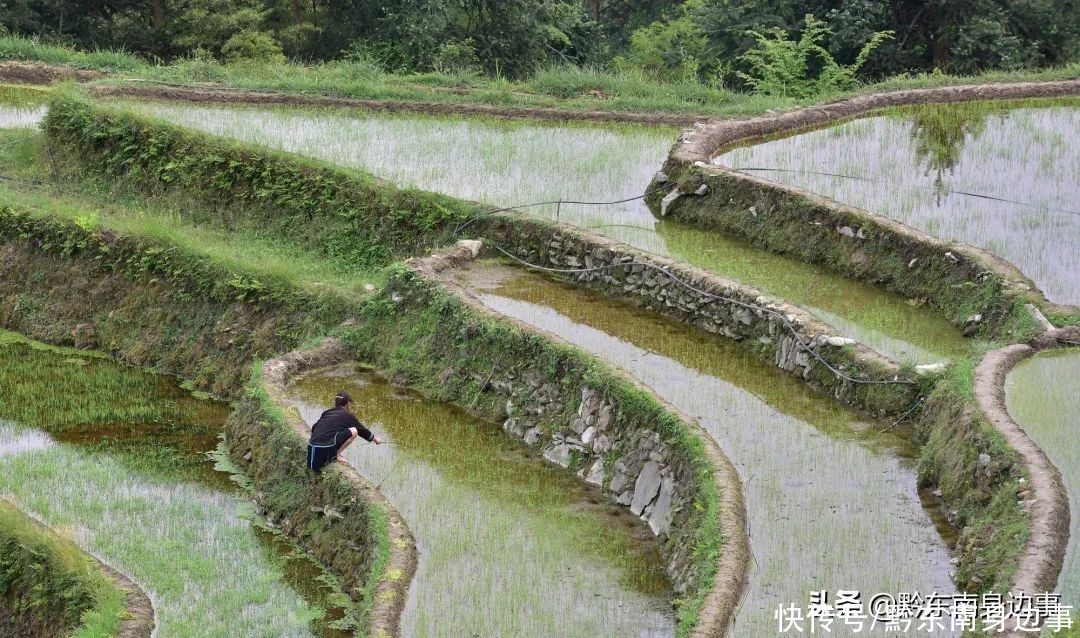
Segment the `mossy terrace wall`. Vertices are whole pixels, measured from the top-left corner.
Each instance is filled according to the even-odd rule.
[[[875,414],[901,414],[913,405],[919,390],[911,373],[902,371],[899,365],[859,343],[839,336],[835,330],[795,307],[747,287],[702,270],[668,259],[662,258],[574,227],[510,214],[503,214],[483,219],[480,232],[521,260],[556,270],[572,282],[645,307],[704,330],[737,341],[777,367],[795,375],[841,401]],[[796,342],[788,323],[814,352],[844,375],[871,383],[853,383],[835,374]],[[734,299],[730,301],[715,300],[713,295]],[[675,278],[688,283],[691,287],[678,283]]]
[[[238,462],[250,475],[265,510],[278,521],[282,530],[319,558],[360,606],[360,612],[370,609],[371,582],[381,579],[373,540],[384,536],[385,517],[369,509],[368,502],[351,484],[334,478],[312,482],[304,465],[306,439],[285,426],[273,412],[266,413],[259,394],[243,391],[250,378],[252,361],[270,358],[323,334],[355,310],[357,303],[335,297],[329,292],[313,296],[252,273],[235,271],[157,240],[114,233],[4,207],[0,209],[0,325],[52,344],[73,344],[74,326],[92,326],[92,336],[80,345],[98,347],[125,361],[189,379],[199,388],[240,401],[227,427],[230,445],[239,451]],[[319,503],[320,513],[310,511],[311,503]]]
[[[0,498],[0,635],[27,638],[55,638],[74,635],[115,636],[119,638],[149,638],[154,626],[153,610],[146,595],[127,579],[113,572],[92,557],[85,554],[71,541],[63,539],[22,512],[12,504]]]
[[[1080,95],[1080,79],[1057,82],[948,87],[868,95],[762,118],[712,122],[685,131],[650,186],[647,201],[654,213],[747,241],[757,247],[826,266],[848,276],[876,285],[910,298],[924,300],[955,325],[963,327],[967,333],[1002,338],[1019,337],[1030,323],[1023,303],[1032,302],[1054,315],[1080,316],[1078,309],[1049,303],[1032,282],[1010,263],[982,249],[937,238],[882,216],[845,205],[798,188],[776,183],[710,163],[714,154],[735,143],[765,136],[834,123],[893,106],[970,100]]]
[[[159,240],[123,234],[40,215],[0,203],[0,325],[48,343],[74,344],[81,325],[80,345],[105,350],[124,361],[190,379],[196,387],[222,397],[234,397],[249,379],[251,361],[264,359],[293,348],[346,318],[351,304],[329,292],[304,292],[258,274],[232,269]]]
[[[73,342],[73,326],[91,326],[88,342],[127,361],[193,379],[198,387],[241,400],[228,426],[233,459],[253,477],[261,506],[288,533],[325,561],[366,611],[376,608],[380,584],[391,578],[377,541],[384,521],[345,479],[331,472],[326,482],[311,482],[304,467],[303,438],[273,404],[260,377],[245,390],[250,362],[290,351],[360,311],[361,323],[343,334],[364,359],[407,374],[411,383],[500,423],[506,421],[504,392],[514,397],[522,418],[545,444],[560,436],[567,466],[600,459],[604,484],[633,482],[651,460],[661,475],[660,488],[646,503],[671,562],[673,578],[680,588],[680,635],[720,635],[734,612],[745,576],[747,552],[737,477],[713,443],[646,393],[572,349],[468,309],[409,269],[395,271],[390,288],[367,302],[291,288],[255,272],[238,272],[163,242],[6,208],[0,230],[0,248],[4,255],[0,284],[0,323],[52,344]],[[74,179],[91,179],[149,197],[180,195],[195,203],[186,213],[192,220],[226,230],[242,228],[293,243],[349,266],[370,267],[446,242],[453,225],[478,212],[474,205],[422,192],[401,190],[371,177],[278,153],[235,144],[93,105],[78,98],[53,101],[46,125],[53,166]],[[613,415],[605,438],[626,443],[603,454],[586,448],[575,428],[583,395],[596,411]],[[528,368],[546,381],[538,387],[513,382],[498,392],[491,389]],[[662,492],[670,499],[670,523],[657,507]]]
[[[447,242],[452,228],[475,212],[475,206],[449,197],[412,189],[401,189],[370,175],[276,151],[249,146],[200,133],[124,111],[107,108],[73,96],[62,95],[51,101],[44,124],[52,166],[77,179],[94,179],[114,189],[126,189],[141,196],[162,197],[177,195],[194,204],[185,210],[186,220],[232,231],[243,230],[284,241],[332,260],[346,270],[379,267],[398,259],[424,253]]]
[[[659,537],[680,602],[678,636],[721,636],[735,610],[744,581],[748,557],[739,484],[733,468],[706,433],[693,426],[656,399],[576,348],[561,344],[506,319],[494,317],[461,294],[450,294],[434,279],[427,260],[413,260],[413,268],[397,267],[385,290],[365,307],[360,321],[341,335],[361,359],[376,364],[439,400],[454,403],[487,420],[502,424],[506,432],[541,450],[549,461],[567,467],[646,519]]]

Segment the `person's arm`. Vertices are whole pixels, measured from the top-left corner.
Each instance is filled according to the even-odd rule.
[[[354,423],[350,429],[354,436],[359,436],[364,439],[377,445],[383,442],[379,439],[352,414]]]

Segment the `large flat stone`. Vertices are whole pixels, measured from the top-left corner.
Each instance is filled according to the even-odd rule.
[[[634,495],[631,504],[631,511],[636,515],[640,515],[658,494],[662,481],[659,465],[653,461],[648,461],[639,474],[635,482]]]

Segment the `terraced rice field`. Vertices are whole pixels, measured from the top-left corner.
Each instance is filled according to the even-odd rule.
[[[332,629],[317,605],[326,605],[332,592],[314,579],[321,573],[280,539],[253,526],[254,508],[205,455],[217,446],[217,433],[228,411],[225,406],[193,397],[164,378],[79,352],[46,348],[0,330],[0,492],[141,585],[154,603],[159,636],[181,637],[281,636],[339,638],[347,635]]]
[[[420,561],[402,620],[403,636],[447,636],[674,636],[674,618],[665,568],[650,530],[644,523],[568,473],[527,452],[498,428],[401,388],[362,368],[351,367],[301,379],[293,387],[306,422],[313,423],[340,389],[352,394],[359,417],[391,445],[375,446],[360,440],[346,451],[347,460],[381,489],[406,519],[419,544]]]
[[[753,555],[749,587],[731,635],[769,635],[778,605],[806,604],[810,590],[850,589],[873,593],[917,590],[947,595],[955,592],[949,573],[952,531],[921,503],[914,468],[914,446],[905,427],[866,419],[813,392],[798,381],[773,368],[733,344],[583,290],[553,283],[539,276],[491,264],[476,267],[461,276],[488,308],[557,336],[630,373],[671,404],[700,423],[734,462],[743,482]],[[834,627],[833,635],[848,635],[843,628]],[[948,624],[934,635],[949,635]],[[884,635],[883,625],[874,630]]]
[[[619,126],[605,128],[498,121],[371,115],[354,116],[334,111],[323,112],[200,107],[165,104],[131,104],[138,110],[207,132],[297,153],[364,170],[397,183],[500,206],[562,201],[608,202],[640,197],[678,134],[672,128]],[[879,289],[703,231],[671,222],[658,222],[639,198],[613,205],[589,206],[571,203],[530,206],[521,210],[589,229],[650,252],[670,256],[769,292],[814,312],[846,334],[900,360],[926,364],[958,357],[967,347],[959,332],[935,313]]]
[[[1072,148],[1080,135],[1080,100],[1070,99],[1045,102],[981,102],[901,108],[839,125],[726,150],[713,160],[767,179],[799,187],[896,220],[938,236],[978,246],[1006,258],[1028,275],[1051,300],[1066,304],[1080,304],[1080,184],[1080,156]]]

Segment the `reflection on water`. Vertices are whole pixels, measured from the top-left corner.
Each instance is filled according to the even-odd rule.
[[[765,364],[736,345],[589,292],[556,284],[540,277],[513,271],[501,285],[479,294],[482,301],[492,309],[552,333],[628,371],[685,414],[697,418],[734,462],[743,481],[753,553],[749,590],[732,635],[771,635],[777,605],[807,605],[810,590],[854,589],[863,592],[955,592],[949,577],[950,555],[928,512],[922,506],[917,489],[913,446],[904,427],[866,420],[831,400],[812,393],[805,384]],[[492,281],[490,271],[463,274],[467,286],[470,281]]]
[[[642,195],[676,137],[675,129],[616,126],[608,128],[406,116],[365,115],[357,117],[331,112],[205,107],[165,104],[132,104],[134,108],[216,134],[286,150],[361,169],[397,183],[504,206],[556,200],[613,201]],[[841,276],[732,241],[713,233],[669,222],[658,223],[641,199],[610,206],[590,206],[568,203],[529,207],[525,212],[586,228],[641,249],[673,257],[782,297],[811,311],[847,334],[899,360],[927,363],[956,356],[965,347],[958,331],[929,309],[913,307],[903,298]]]
[[[1080,610],[1080,488],[1080,448],[1077,444],[1077,438],[1080,433],[1080,349],[1072,349],[1045,352],[1019,364],[1008,376],[1006,386],[1007,407],[1011,415],[1045,453],[1061,473],[1068,494],[1071,512],[1069,545],[1058,585],[1063,604],[1070,604]]]
[[[1080,304],[1080,183],[1080,153],[1073,142],[1080,134],[1080,99],[1050,101],[986,102],[908,107],[822,129],[728,150],[717,157],[716,162],[735,167],[760,167],[780,170],[754,173],[819,193],[836,200],[887,216],[932,234],[985,248],[1013,262],[1055,302]],[[815,171],[860,177],[855,179],[820,174]],[[970,193],[1011,201],[972,197]]]
[[[454,409],[392,386],[377,375],[355,368],[298,380],[294,386],[302,416],[310,426],[338,391],[345,388],[353,397],[358,417],[393,445],[375,446],[359,440],[345,452],[350,464],[376,484],[401,513],[418,541],[421,556],[402,621],[403,636],[534,636],[538,637],[671,636],[674,631],[669,586],[655,541],[645,524],[564,470],[546,464],[500,430]]]
[[[37,126],[45,116],[46,110],[45,106],[18,106],[6,105],[0,102],[0,129],[17,128],[31,128]]]
[[[229,409],[222,403],[195,398],[170,379],[88,354],[39,347],[0,330],[0,419],[8,419],[0,429],[0,492],[10,492],[18,502],[43,517],[51,526],[72,530],[79,543],[140,582],[153,600],[161,635],[187,637],[253,635],[342,637],[352,634],[329,629],[328,623],[344,614],[330,604],[331,589],[313,580],[319,569],[277,537],[257,529],[249,522],[250,506],[225,474],[214,470],[206,454],[214,449]],[[321,620],[313,605],[331,608]]]

